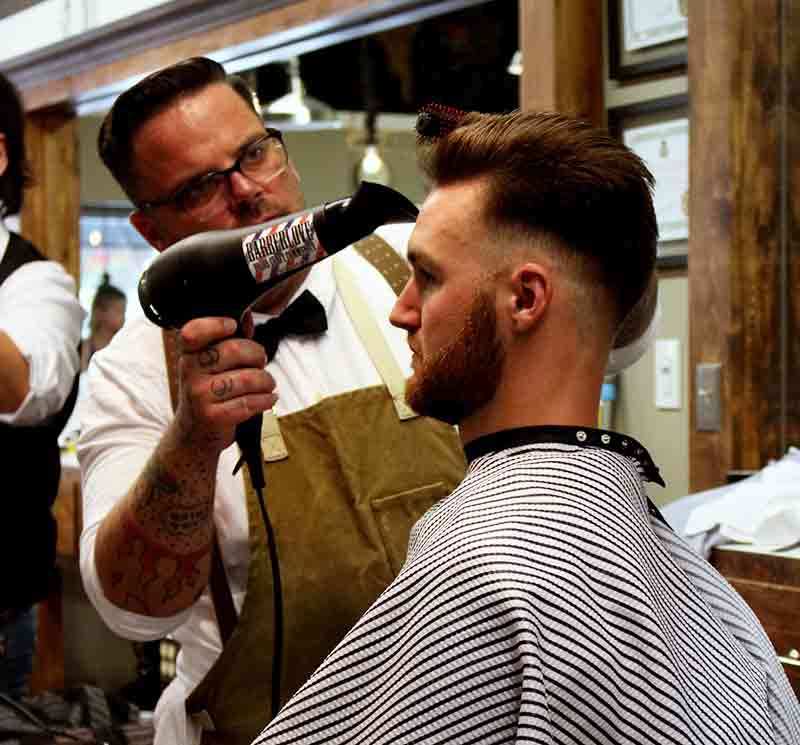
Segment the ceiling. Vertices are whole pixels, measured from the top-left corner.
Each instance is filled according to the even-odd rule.
[[[493,0],[484,4],[429,18],[419,22],[330,46],[300,56],[300,72],[307,94],[327,104],[334,109],[350,111],[415,112],[425,103],[432,101],[464,109],[488,112],[506,111],[517,107],[519,78],[508,72],[509,63],[518,46],[518,3],[507,0]],[[265,104],[285,94],[290,89],[286,64],[272,63],[251,71],[261,103]]]

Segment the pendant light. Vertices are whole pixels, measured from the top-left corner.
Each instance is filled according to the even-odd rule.
[[[333,109],[322,101],[307,95],[301,78],[299,61],[299,57],[292,57],[287,61],[290,89],[288,93],[276,99],[262,108],[262,113],[266,122],[273,122],[283,125],[289,124],[301,127],[306,126],[318,121],[330,121],[337,118]]]

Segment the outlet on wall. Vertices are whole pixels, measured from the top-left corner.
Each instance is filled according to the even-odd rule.
[[[681,343],[679,339],[656,339],[655,344],[655,386],[655,406],[659,409],[680,409],[682,405],[682,378]]]

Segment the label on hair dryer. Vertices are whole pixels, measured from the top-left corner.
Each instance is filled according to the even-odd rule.
[[[308,213],[248,235],[242,241],[242,249],[250,271],[256,282],[260,283],[287,273],[313,263],[327,256],[317,236],[313,220],[313,213]]]

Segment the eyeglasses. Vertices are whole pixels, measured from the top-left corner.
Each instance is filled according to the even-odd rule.
[[[182,211],[193,216],[202,217],[215,212],[224,205],[229,178],[234,172],[238,172],[263,186],[282,174],[288,166],[288,157],[280,131],[268,127],[266,134],[246,146],[232,166],[223,170],[213,171],[193,179],[182,185],[170,196],[163,199],[137,203],[140,209],[154,208],[173,204]]]

